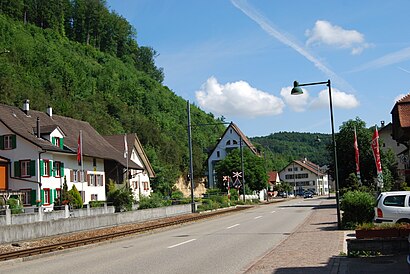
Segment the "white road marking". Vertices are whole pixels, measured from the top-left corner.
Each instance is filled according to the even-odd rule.
[[[241,224],[237,224],[230,226],[225,229],[230,229],[234,227],[239,226]]]
[[[173,248],[184,244],[197,240],[195,239],[190,239],[192,240],[188,240],[184,242],[170,246],[166,247],[168,248],[171,249],[169,248]]]
[[[275,213],[277,211],[272,211],[269,213]]]
[[[258,216],[254,217],[254,219],[258,219],[262,217],[263,216]]]

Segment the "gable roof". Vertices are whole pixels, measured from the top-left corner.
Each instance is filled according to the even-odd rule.
[[[399,124],[400,127],[405,128],[410,127],[410,94],[408,94],[396,102],[391,113],[392,115],[396,109],[397,112],[397,116]]]
[[[131,157],[131,152],[133,147],[136,147],[137,153],[141,160],[150,177],[155,177],[155,173],[143,148],[136,134],[137,133],[130,133],[126,135],[128,155],[128,159],[132,158]],[[124,139],[124,134],[117,135],[103,136],[110,144],[118,150],[124,152],[125,148]],[[138,170],[144,170],[144,168],[137,164],[131,161],[135,165],[139,167]]]
[[[291,165],[294,163],[304,168],[317,175],[321,176],[325,176],[326,174],[321,171],[320,166],[314,163],[307,160],[308,159],[305,159],[301,160],[294,160],[283,169],[281,171],[285,170],[286,169]]]
[[[103,138],[89,123],[71,118],[57,115],[50,116],[44,112],[33,110],[29,110],[27,114],[24,111],[17,107],[0,104],[0,121],[11,131],[30,142],[41,149],[50,151],[76,154],[79,132],[82,131],[82,149],[83,156],[114,160],[125,166],[127,162],[121,156],[123,155]],[[37,129],[37,118],[39,118],[40,128],[40,134],[44,128],[48,131],[59,127],[65,135],[64,140],[64,148],[62,149],[50,143],[50,141],[42,138],[38,138],[36,134]]]

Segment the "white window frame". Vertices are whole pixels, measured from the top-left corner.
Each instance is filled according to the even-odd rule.
[[[30,166],[31,160],[21,160],[20,163],[20,177],[31,177],[30,170]]]
[[[4,149],[7,150],[12,149],[12,135],[4,135],[3,139],[4,141]]]

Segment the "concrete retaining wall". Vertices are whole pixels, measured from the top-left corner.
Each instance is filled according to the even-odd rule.
[[[76,232],[84,230],[88,230],[124,224],[168,217],[183,214],[191,213],[191,204],[185,204],[159,208],[157,208],[119,213],[111,213],[93,216],[86,216],[74,218],[67,218],[42,221],[36,221],[32,223],[6,225],[0,226],[0,243],[7,243],[28,240],[72,232]]]
[[[380,253],[381,255],[404,254],[409,254],[409,243],[407,238],[377,238],[375,239],[347,239],[347,244],[348,256],[350,256],[355,252],[369,251],[374,252]]]

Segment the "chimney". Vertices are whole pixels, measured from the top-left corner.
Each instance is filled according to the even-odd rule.
[[[385,121],[381,121],[381,127],[384,127],[385,123]]]
[[[23,110],[26,115],[28,115],[29,109],[29,105],[30,101],[27,99],[26,99],[23,104]]]
[[[40,120],[38,116],[37,118],[37,125],[36,123],[37,129],[37,138],[40,138],[41,137],[40,128]]]
[[[52,108],[53,107],[49,106],[47,108],[47,113],[49,117],[52,117],[53,112],[52,114]]]

